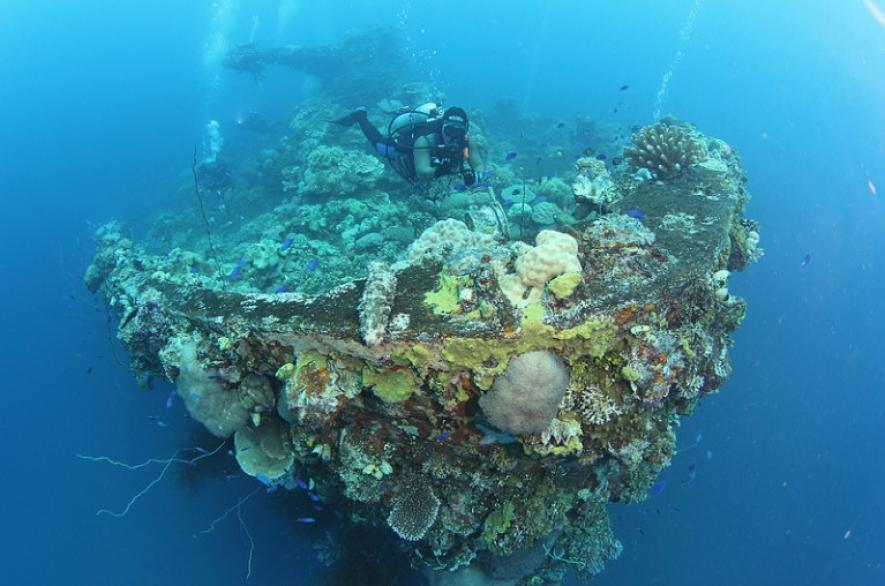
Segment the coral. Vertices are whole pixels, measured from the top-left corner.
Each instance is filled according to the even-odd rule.
[[[654,176],[659,179],[669,179],[678,175],[702,158],[702,151],[700,146],[683,127],[671,124],[660,123],[645,127],[632,135],[632,141],[637,146],[625,148],[624,153],[626,158],[630,165],[638,169],[646,169]]]
[[[386,336],[392,301],[396,291],[396,276],[386,263],[377,261],[369,264],[369,271],[359,306],[360,332],[364,342],[369,346],[374,346],[380,344]]]
[[[547,286],[550,292],[559,299],[565,299],[572,295],[581,281],[581,274],[578,272],[567,272],[556,277],[549,282]]]
[[[284,365],[278,369],[276,376],[286,384],[280,396],[277,412],[287,421],[306,423],[319,426],[327,424],[332,416],[349,400],[357,396],[361,390],[357,375],[345,369],[335,367],[331,359],[315,351],[304,351],[297,357],[297,366],[290,363]]]
[[[559,222],[562,213],[558,206],[551,202],[544,201],[534,205],[531,214],[532,221],[537,224],[544,225],[551,225]]]
[[[173,339],[164,351],[164,361],[168,371],[170,367],[177,368],[177,391],[184,401],[185,406],[192,417],[201,423],[214,435],[226,438],[245,425],[249,417],[249,412],[241,403],[237,392],[224,386],[219,375],[201,365],[197,357],[197,340],[188,336]]]
[[[328,195],[349,195],[364,191],[372,190],[384,173],[384,166],[377,158],[363,152],[354,150],[346,150],[336,146],[319,146],[307,157],[307,168],[304,173],[303,192],[307,194]]]
[[[494,242],[490,237],[471,231],[462,221],[451,219],[439,221],[424,231],[418,239],[413,242],[408,251],[408,257],[411,262],[415,262],[424,257],[428,256],[439,259],[445,259],[450,255],[463,249],[476,247],[487,248],[494,246]]]
[[[387,522],[391,529],[404,540],[411,541],[421,540],[436,520],[439,510],[440,502],[429,485],[424,481],[413,479],[404,483],[393,498],[390,512],[387,518]]]
[[[603,162],[591,157],[578,158],[575,165],[577,175],[572,185],[572,190],[575,200],[581,202],[587,202],[601,209],[605,209],[613,203],[622,198],[621,194]]]
[[[294,462],[294,454],[289,437],[289,428],[281,420],[274,418],[265,418],[257,428],[246,427],[238,430],[234,436],[236,458],[239,465],[244,472],[265,482],[275,480],[281,477],[291,469]]]
[[[544,286],[553,278],[568,272],[581,273],[582,269],[578,256],[578,243],[572,236],[551,230],[543,230],[536,236],[536,246],[528,248],[518,257],[515,263],[516,274],[504,275],[499,279],[500,286],[507,297],[515,306],[524,307],[538,299]]]
[[[534,351],[518,355],[511,360],[505,372],[497,377],[491,389],[480,398],[480,407],[493,425],[501,430],[518,435],[526,435],[543,431],[549,426],[557,411],[568,383],[568,371],[560,358],[551,351]]]
[[[373,388],[374,393],[386,403],[406,401],[418,387],[418,382],[413,372],[409,368],[405,367],[392,370],[380,368],[367,367],[363,369],[362,380],[364,386]]]

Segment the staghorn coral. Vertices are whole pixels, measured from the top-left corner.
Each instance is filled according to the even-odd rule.
[[[480,398],[480,407],[493,425],[506,432],[521,435],[539,433],[547,429],[555,415],[568,383],[569,376],[568,371],[560,358],[551,351],[533,351],[516,356],[510,362],[505,372],[496,378],[491,389]]]
[[[638,132],[633,134],[632,141],[637,146],[625,148],[624,153],[626,158],[630,165],[638,169],[646,169],[654,176],[659,179],[668,179],[676,176],[697,162],[702,158],[702,151],[700,146],[682,127],[671,124],[660,123],[644,127]]]
[[[417,479],[410,479],[404,483],[397,492],[392,501],[392,506],[386,521],[392,530],[404,540],[411,541],[421,540],[436,520],[439,510],[440,502],[430,486],[424,481]]]

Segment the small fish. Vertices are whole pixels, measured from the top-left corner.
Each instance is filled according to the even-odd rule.
[[[215,374],[211,375],[208,375],[207,378],[209,380],[219,382],[224,380],[222,376]],[[192,394],[196,395],[197,393],[193,391],[192,390]]]
[[[263,475],[257,475],[256,478],[257,480],[266,486],[269,486],[271,481],[270,480],[267,476]]]
[[[296,518],[297,523],[306,524],[314,524],[317,520],[313,517],[300,517]]]
[[[308,261],[305,266],[307,270],[312,272],[316,270],[319,266],[320,262],[318,259],[314,258]]]
[[[872,195],[877,195],[877,188],[875,184],[872,180],[868,179],[867,185],[869,190]]]
[[[312,492],[308,491],[307,494],[309,498],[312,502],[316,503],[321,501],[320,497],[316,494]]]
[[[92,374],[93,370],[93,367],[89,366],[91,367],[88,367],[86,373],[88,374],[86,375]]]
[[[540,143],[539,146],[541,148],[546,148],[548,147],[548,143],[544,142],[545,143]]]
[[[806,268],[811,264],[812,260],[811,255],[810,253],[806,253],[801,264],[801,268]]]
[[[708,461],[712,460],[713,456],[713,454],[712,450],[707,450],[706,453],[706,457],[707,461]]]
[[[308,490],[309,488],[307,484],[302,480],[297,478],[296,482],[296,486],[301,489],[304,490]]]
[[[516,442],[516,438],[512,435],[508,433],[497,431],[481,424],[477,424],[476,426],[484,435],[483,439],[478,442],[482,445],[488,445],[496,443],[504,445]]]
[[[157,426],[161,428],[165,428],[169,426],[169,424],[164,421],[160,420],[157,420],[156,422]]]
[[[621,164],[622,160],[622,158],[617,156],[612,159],[612,165],[614,165],[616,166]]]
[[[450,431],[445,431],[440,433],[434,437],[434,441],[440,442],[445,440],[449,438],[450,437],[452,432]]]
[[[539,156],[535,158],[535,164],[538,164],[543,161],[543,157]]]
[[[623,85],[619,88],[619,91],[625,91],[629,89],[629,85],[625,85],[627,84]]]
[[[549,180],[551,180],[557,177],[557,173],[555,171],[551,171],[546,175],[546,179]]]
[[[695,471],[696,469],[696,465],[695,463],[691,463],[688,468],[688,472],[691,473]]]
[[[148,415],[147,418],[148,420],[153,421],[157,421],[159,420],[159,416],[155,415]]]
[[[505,161],[510,161],[516,158],[518,154],[516,151],[512,151],[506,154]]]
[[[284,252],[286,251],[292,246],[293,242],[294,242],[292,238],[287,238],[280,244],[279,249],[280,252]]]
[[[703,437],[701,433],[698,433],[695,439],[695,443],[698,444],[702,442]]]
[[[565,126],[565,122],[561,122],[557,124],[556,128],[560,128],[560,129],[564,127]]]
[[[546,196],[542,195],[538,194],[540,195],[536,195],[533,201],[534,202],[538,202],[538,203],[546,201]]]
[[[195,264],[190,267],[190,272],[193,274],[198,274],[201,272],[201,268],[197,265]]]
[[[324,507],[320,505],[315,504],[311,507],[317,512],[322,512],[324,511]]]
[[[277,294],[287,293],[288,292],[288,288],[285,284],[281,286],[277,287],[274,292]]]
[[[659,479],[652,485],[648,491],[648,495],[653,497],[657,497],[661,495],[665,490],[667,484],[665,479]]]
[[[165,406],[168,410],[172,407],[175,394],[173,390],[167,397],[165,402]]]
[[[244,266],[249,263],[249,260],[245,258],[240,258],[235,262],[240,266]]]
[[[505,197],[503,198],[502,199],[502,204],[504,207],[508,207],[512,205],[513,205],[514,201],[511,197]]]
[[[597,160],[604,161],[607,159],[607,155],[603,153],[601,153],[596,156],[596,158]]]
[[[231,270],[227,276],[228,280],[232,281],[237,279],[241,276],[242,272],[241,266],[236,266]]]
[[[645,213],[640,210],[635,208],[631,208],[624,212],[626,216],[639,220],[643,220],[645,217]]]
[[[226,474],[224,478],[225,478],[226,481],[229,481],[237,478],[240,476],[237,474]]]
[[[465,192],[467,189],[467,185],[463,182],[457,182],[453,187],[454,190],[461,193]]]
[[[209,451],[201,447],[193,447],[192,450],[197,452],[201,454],[207,454],[208,452]]]

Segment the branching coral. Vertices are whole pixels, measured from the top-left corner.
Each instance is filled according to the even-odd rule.
[[[668,179],[676,176],[697,162],[702,158],[702,151],[700,146],[682,127],[661,123],[645,127],[638,132],[633,134],[632,140],[636,147],[627,147],[624,152],[629,164],[640,169],[646,169],[659,179]]]

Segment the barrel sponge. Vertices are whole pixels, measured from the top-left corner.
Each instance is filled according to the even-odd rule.
[[[163,353],[167,360],[174,362],[178,369],[177,392],[181,396],[188,411],[193,418],[201,423],[214,435],[218,437],[227,438],[246,424],[249,414],[247,410],[241,403],[237,390],[226,388],[212,370],[208,370],[199,362],[197,354],[197,341],[189,337],[181,337],[173,340]]]
[[[506,432],[519,435],[527,435],[541,432],[547,428],[555,416],[569,382],[568,370],[562,360],[553,352],[544,350],[530,352],[518,355],[511,360],[505,372],[496,378],[491,389],[480,398],[480,406],[491,424]]]
[[[553,278],[567,272],[581,272],[581,266],[578,257],[578,243],[571,235],[551,230],[543,230],[536,236],[536,246],[529,250],[516,260],[516,271],[523,284],[528,287],[542,287]]]

